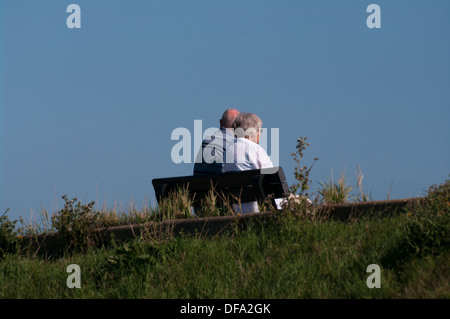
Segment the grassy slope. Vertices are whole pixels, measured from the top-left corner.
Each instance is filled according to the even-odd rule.
[[[334,221],[311,221],[303,218],[286,215],[270,225],[253,225],[247,230],[212,239],[185,236],[162,242],[136,241],[109,249],[94,250],[50,261],[16,255],[11,255],[0,261],[0,298],[446,298],[450,297],[449,272],[450,253],[447,249],[437,255],[428,254],[422,255],[402,254],[402,242],[405,236],[405,216],[371,220],[363,218],[345,223]],[[67,274],[66,267],[73,263],[80,265],[82,289],[69,289],[66,285]],[[365,271],[369,264],[378,264],[381,268],[381,289],[369,289],[365,282],[370,274]]]

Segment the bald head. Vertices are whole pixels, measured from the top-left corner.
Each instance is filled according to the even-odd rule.
[[[240,112],[238,110],[234,109],[230,108],[232,109],[227,109],[223,114],[221,119],[220,120],[220,126],[226,128],[232,128],[233,123]]]

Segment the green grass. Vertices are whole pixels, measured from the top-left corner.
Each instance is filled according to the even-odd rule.
[[[450,297],[449,272],[450,253],[448,249],[442,250],[438,255],[428,254],[423,255],[411,253],[407,256],[400,253],[402,242],[406,236],[404,224],[407,216],[373,219],[364,218],[347,222],[312,220],[299,216],[287,214],[269,224],[250,224],[248,229],[230,233],[214,239],[203,238],[187,235],[164,241],[147,241],[137,240],[127,243],[117,243],[113,248],[89,249],[86,253],[68,255],[59,259],[45,260],[17,254],[10,254],[0,262],[0,298],[446,298]],[[66,285],[68,274],[65,270],[69,264],[78,264],[81,269],[81,289],[69,289]],[[381,268],[381,288],[369,289],[366,285],[368,264],[378,264]],[[393,254],[393,249],[399,249],[399,254]]]
[[[34,257],[33,251],[22,250],[18,244],[20,235],[4,213],[0,218],[0,298],[239,298],[287,299],[301,298],[450,298],[450,180],[441,185],[430,187],[426,202],[411,207],[399,214],[388,217],[368,217],[354,218],[344,222],[308,213],[304,204],[292,205],[266,222],[254,219],[247,222],[246,227],[231,227],[216,238],[207,238],[197,235],[166,236],[160,239],[150,238],[138,238],[129,242],[117,242],[108,248],[95,248],[95,238],[92,234],[92,226],[104,218],[93,210],[93,204],[81,205],[67,199],[65,207],[52,220],[67,246],[66,255],[49,259]],[[186,216],[189,201],[176,196],[168,205],[167,211],[160,211],[155,220],[163,220]],[[69,289],[65,283],[69,275],[66,270],[70,264],[78,264],[81,270],[81,288]],[[368,288],[366,282],[369,275],[366,270],[372,263],[381,267],[381,288]]]

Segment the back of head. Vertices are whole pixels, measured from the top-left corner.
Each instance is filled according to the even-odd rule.
[[[231,109],[227,109],[223,114],[220,123],[221,121],[221,126],[225,128],[231,128],[233,127],[233,123],[238,115],[239,113],[239,111],[235,109],[229,108]]]
[[[255,139],[260,132],[262,125],[262,121],[256,114],[252,113],[240,113],[236,118],[233,124],[234,131],[237,137],[247,137],[251,139]]]

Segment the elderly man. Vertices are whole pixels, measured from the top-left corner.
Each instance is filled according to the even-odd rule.
[[[219,122],[220,124],[220,129],[212,135],[205,138],[202,143],[202,147],[197,156],[194,166],[194,175],[203,175],[220,174],[224,172],[224,164],[226,161],[226,148],[234,143],[235,138],[232,127],[235,120],[239,113],[237,109],[230,108],[224,112]]]

